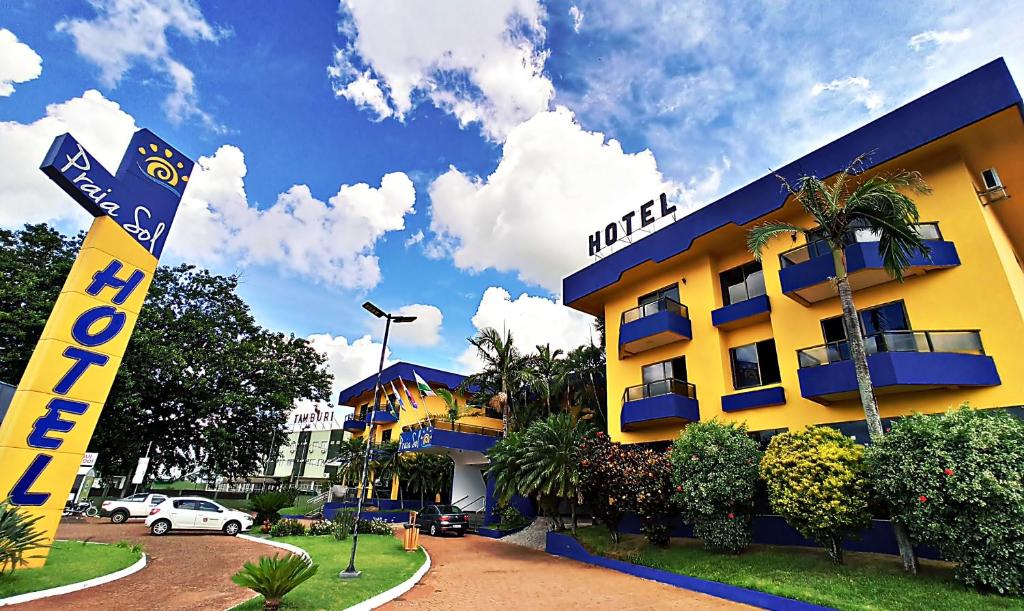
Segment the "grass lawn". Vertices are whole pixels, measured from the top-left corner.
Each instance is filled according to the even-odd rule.
[[[112,545],[84,544],[72,541],[57,541],[53,545],[46,565],[42,568],[17,570],[0,578],[0,598],[62,586],[109,574],[125,568],[136,562],[141,554],[130,550]]]
[[[319,510],[322,506],[312,506],[307,502],[314,497],[297,497],[293,506],[282,508],[278,513],[282,515],[304,515],[315,510]]]
[[[304,536],[275,539],[301,548],[307,551],[319,568],[317,574],[284,597],[281,609],[324,610],[344,609],[385,591],[406,580],[422,566],[426,556],[422,551],[405,552],[400,541],[393,536],[360,535],[356,565],[362,572],[362,576],[353,580],[342,580],[336,575],[347,567],[351,545],[351,538],[340,542],[329,536]],[[258,597],[234,608],[236,610],[262,610],[264,598]],[[273,551],[268,548],[268,554],[273,555]]]
[[[581,528],[577,538],[592,553],[698,578],[721,582],[841,609],[944,609],[957,610],[990,609],[1024,609],[1024,599],[979,593],[953,581],[953,569],[945,563],[922,561],[921,571],[917,577],[904,576],[899,558],[887,555],[846,552],[844,566],[834,567],[822,550],[795,547],[753,546],[739,556],[717,554],[705,551],[700,542],[674,538],[668,550],[650,546],[641,535],[624,535],[618,545],[612,543],[604,526]]]

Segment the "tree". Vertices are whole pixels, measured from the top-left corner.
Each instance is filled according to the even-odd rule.
[[[100,453],[99,471],[105,475],[127,474],[152,442],[152,468],[155,474],[172,472],[235,476],[253,473],[265,462],[270,440],[283,434],[283,424],[297,399],[328,400],[331,380],[324,358],[303,339],[272,332],[257,325],[246,303],[237,295],[238,277],[217,275],[185,265],[172,268],[159,266],[89,449]],[[0,232],[0,376],[17,383],[72,263],[80,240],[69,240],[47,226],[28,226],[19,232]]]
[[[515,345],[511,332],[507,330],[504,335],[489,327],[480,330],[476,336],[467,340],[477,349],[477,354],[483,364],[482,371],[467,377],[461,386],[463,390],[475,389],[475,394],[479,400],[487,401],[502,412],[504,432],[525,428],[526,423],[516,416],[514,396],[523,389],[524,376],[529,360],[519,352]]]
[[[711,420],[689,424],[675,441],[671,452],[672,474],[676,492],[675,498],[687,522],[693,523],[696,536],[702,540],[708,549],[739,554],[752,540],[751,526],[758,480],[758,469],[761,458],[757,443],[748,436],[745,426]]]
[[[551,350],[550,343],[536,346],[537,353],[530,358],[526,376],[531,388],[543,398],[547,416],[552,414],[552,398],[561,394],[565,378],[565,360],[560,358],[565,353],[560,349]]]
[[[521,464],[525,453],[525,441],[523,432],[514,431],[507,434],[488,451],[488,459],[487,476],[494,480],[494,493],[497,501],[502,504],[506,504],[522,489],[521,482],[523,477]]]
[[[446,404],[445,420],[449,422],[452,426],[452,430],[454,430],[454,426],[457,421],[465,416],[476,415],[480,413],[478,409],[460,405],[458,399],[453,393],[446,389],[442,388],[438,388],[436,392]]]
[[[966,405],[945,414],[915,415],[894,422],[891,431],[880,441],[867,449],[867,461],[874,490],[887,501],[896,517],[908,525],[914,540],[937,548],[944,559],[957,563],[955,577],[968,585],[1019,596],[1024,592],[1024,422],[1002,410],[971,410]]]
[[[767,487],[771,508],[803,535],[814,540],[824,547],[834,564],[843,564],[842,542],[845,536],[855,534],[870,525],[868,473],[863,458],[865,448],[831,427],[810,427],[801,431],[788,432],[773,437],[761,462],[760,470]]]
[[[573,533],[576,528],[576,511],[580,494],[580,461],[581,445],[590,428],[589,423],[575,418],[570,413],[562,412],[533,423],[525,432],[520,468],[519,487],[523,495],[535,495],[559,527],[563,527],[556,511],[561,500],[567,500],[570,507]]]
[[[564,367],[564,382],[569,401],[574,405],[580,407],[584,419],[591,420],[597,428],[607,432],[607,411],[605,405],[607,395],[606,384],[606,357],[604,348],[593,344],[587,344],[573,349],[567,354]]]
[[[606,433],[599,431],[591,431],[581,443],[580,460],[580,486],[581,496],[596,520],[605,525],[613,542],[619,543],[619,526],[625,510],[623,502],[617,498],[621,491],[624,479],[622,453],[622,445],[611,442]]]
[[[914,253],[928,254],[928,248],[914,226],[919,220],[919,212],[913,199],[903,192],[919,195],[930,194],[930,189],[919,172],[900,170],[889,174],[879,173],[865,179],[859,178],[867,155],[861,155],[855,159],[832,180],[826,181],[814,176],[802,175],[794,185],[780,175],[783,187],[818,224],[813,230],[828,246],[832,255],[835,275],[833,279],[839,296],[850,355],[855,371],[859,394],[871,440],[880,440],[884,434],[867,363],[864,340],[847,272],[845,249],[857,229],[867,229],[878,235],[880,252],[884,270],[900,283]],[[807,238],[812,231],[787,222],[769,221],[752,227],[747,238],[748,249],[759,261],[767,244],[779,236],[802,234]],[[906,571],[916,574],[916,562],[906,529],[894,520],[894,527]]]

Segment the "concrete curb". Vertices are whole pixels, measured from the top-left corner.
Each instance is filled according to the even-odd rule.
[[[115,572],[80,582],[33,592],[8,597],[0,599],[0,607],[33,601],[83,590],[115,581],[136,573],[147,566],[147,555],[143,552],[141,558],[130,566]],[[98,545],[109,545],[104,543],[87,542]]]
[[[246,540],[285,550],[292,553],[303,557],[309,560],[310,558],[306,551],[296,546],[289,544],[239,533],[236,537]]]
[[[424,576],[431,567],[431,559],[429,554],[426,549],[421,547],[425,557],[425,562],[410,578],[386,591],[362,602],[347,608],[345,611],[369,611],[377,608],[401,596],[413,588]]]

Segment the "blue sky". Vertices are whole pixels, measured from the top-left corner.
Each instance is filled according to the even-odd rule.
[[[484,325],[506,326],[527,346],[547,341],[564,348],[590,339],[590,320],[558,305],[559,278],[588,263],[586,235],[665,190],[684,209],[695,208],[993,58],[1003,56],[1019,80],[1024,69],[1024,44],[1006,24],[1023,22],[1024,5],[1017,3],[889,3],[707,2],[565,2],[452,0],[436,3],[377,1],[244,3],[167,0],[24,1],[7,0],[0,13],[0,227],[46,221],[72,232],[90,219],[35,169],[52,137],[68,129],[112,168],[134,129],[146,126],[200,162],[169,240],[164,263],[186,261],[243,277],[241,292],[264,326],[309,337],[328,355],[341,387],[374,370],[380,331],[358,306],[366,299],[422,317],[395,339],[389,357],[449,369],[473,368],[465,339]]]

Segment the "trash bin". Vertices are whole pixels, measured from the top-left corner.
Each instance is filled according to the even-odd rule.
[[[419,547],[418,543],[419,535],[419,525],[411,522],[404,524],[404,547],[405,551],[416,551]]]

